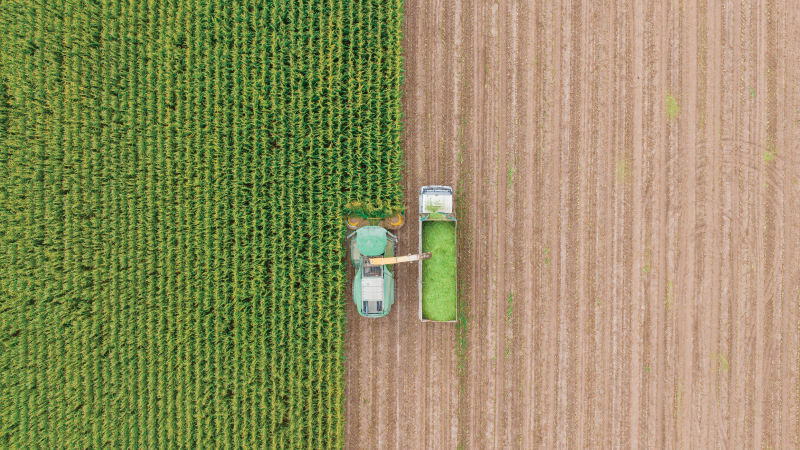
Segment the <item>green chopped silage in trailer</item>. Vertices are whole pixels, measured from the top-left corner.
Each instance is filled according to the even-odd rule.
[[[424,221],[422,225],[422,252],[431,252],[431,259],[423,260],[422,291],[423,300],[422,305],[424,319],[436,321],[450,321],[456,319],[456,302],[457,298],[456,273],[457,269],[455,239],[455,222],[447,221]]]

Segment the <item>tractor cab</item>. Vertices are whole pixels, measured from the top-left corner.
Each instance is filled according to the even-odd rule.
[[[390,265],[370,263],[370,258],[387,258],[394,257],[397,245],[397,238],[385,229],[378,226],[364,226],[349,235],[347,239],[352,239],[350,247],[351,261],[356,271],[353,283],[353,299],[361,316],[373,318],[382,317],[389,313],[395,297],[395,283],[394,276]]]
[[[360,312],[367,316],[376,315],[382,315],[384,308],[384,266],[378,266],[365,263],[362,266],[361,289],[361,307]]]

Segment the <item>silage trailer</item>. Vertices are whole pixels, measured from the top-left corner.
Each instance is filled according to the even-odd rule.
[[[427,259],[418,261],[418,283],[419,317],[422,322],[438,322],[455,323],[458,315],[457,286],[457,268],[456,239],[457,225],[452,188],[448,186],[431,185],[421,187],[419,193],[419,253],[433,255]]]

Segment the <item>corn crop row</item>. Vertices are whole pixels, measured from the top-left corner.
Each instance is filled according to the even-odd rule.
[[[353,0],[186,0],[139,2],[116,0],[41,0],[0,3],[0,404],[0,448],[343,448],[343,347],[344,317],[343,208],[353,202],[391,210],[401,204],[401,1]]]

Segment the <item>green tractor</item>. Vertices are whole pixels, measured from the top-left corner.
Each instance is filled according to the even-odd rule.
[[[346,219],[348,227],[355,230],[346,238],[350,243],[350,260],[355,269],[355,276],[353,282],[353,299],[361,316],[371,318],[385,317],[389,313],[395,298],[396,286],[394,275],[393,264],[430,258],[430,253],[396,257],[397,245],[397,237],[385,228],[377,225],[369,225],[375,219],[368,219],[361,221],[351,216]],[[398,215],[381,221],[383,225],[387,225],[395,229],[401,227],[403,223],[402,216]]]

